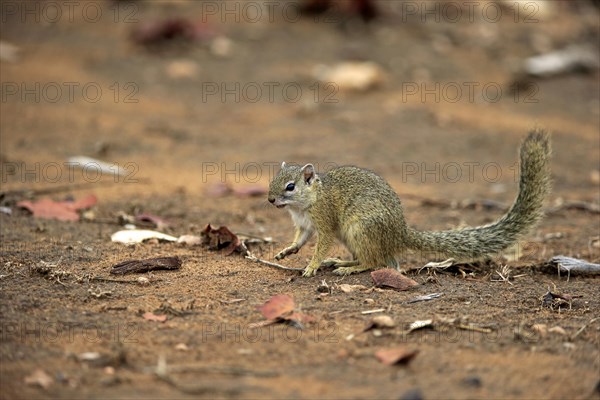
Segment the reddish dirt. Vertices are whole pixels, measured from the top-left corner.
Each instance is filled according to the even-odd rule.
[[[1,146],[3,206],[12,207],[12,216],[1,213],[0,314],[1,397],[5,399],[67,398],[599,398],[600,340],[598,277],[560,276],[545,262],[559,254],[599,263],[599,213],[580,210],[553,211],[522,243],[523,258],[508,262],[499,257],[489,263],[434,273],[415,270],[431,259],[412,254],[402,261],[418,286],[406,292],[379,289],[342,293],[341,283],[374,286],[368,273],[341,278],[324,268],[313,279],[202,248],[152,242],[131,247],[111,242],[110,235],[120,229],[118,214],[143,212],[158,215],[172,223],[164,232],[175,236],[199,233],[207,223],[227,226],[234,232],[274,238],[275,244],[251,247],[254,254],[268,260],[293,237],[288,214],[267,204],[266,197],[212,196],[208,193],[221,181],[235,188],[266,187],[279,162],[316,163],[321,170],[336,164],[352,164],[370,168],[385,177],[402,197],[408,222],[424,230],[490,223],[501,211],[425,205],[423,198],[448,202],[491,199],[508,205],[515,194],[516,147],[529,128],[539,124],[552,132],[554,189],[546,204],[549,210],[560,200],[599,204],[599,73],[573,73],[533,82],[533,90],[510,93],[513,66],[523,58],[573,43],[597,41],[599,10],[587,2],[556,2],[536,10],[536,23],[527,23],[507,10],[499,21],[446,19],[421,21],[420,14],[401,14],[401,2],[379,3],[383,16],[366,26],[352,17],[345,24],[283,17],[278,3],[272,22],[266,13],[255,23],[239,7],[240,22],[230,15],[207,15],[210,29],[230,39],[233,46],[225,57],[216,55],[207,37],[188,45],[172,42],[147,50],[131,41],[131,33],[145,21],[172,16],[203,20],[209,3],[221,11],[222,2],[81,2],[70,20],[67,11],[54,23],[45,2],[29,2],[31,13],[22,14],[24,3],[2,2],[2,39],[21,48],[17,62],[2,62]],[[349,58],[375,61],[385,72],[384,82],[368,92],[328,92],[324,83],[316,85],[310,71],[319,64],[332,65]],[[99,200],[86,221],[70,222],[36,219],[14,204],[28,197],[82,197],[92,192]],[[282,292],[294,296],[298,310],[316,319],[302,330],[281,323],[253,330],[250,324],[264,320],[255,307]],[[110,267],[124,260],[176,255],[184,261],[181,270],[146,273],[150,286],[100,281],[91,278],[137,280],[138,275],[110,276]],[[104,174],[99,180],[74,168],[72,176],[63,161],[74,155],[89,156],[128,168],[128,177]],[[398,346],[420,351],[408,365],[387,366],[376,360],[375,351]],[[359,333],[373,316],[361,312],[380,308],[396,322],[395,328]],[[541,298],[548,290],[577,296],[570,306],[544,307]],[[283,263],[295,267],[306,266],[315,241]],[[455,103],[444,90],[476,82],[473,100],[464,92]],[[52,379],[46,389],[25,381],[40,368]],[[146,321],[141,315],[161,309],[172,309],[165,323]],[[255,83],[265,89],[257,102],[250,102],[240,95]],[[82,9],[90,3],[104,12],[97,22],[82,17]],[[303,92],[296,103],[280,91],[286,84],[299,85]],[[432,319],[436,327],[405,334],[411,322]],[[495,103],[481,96],[484,85],[503,89]],[[161,359],[168,365],[170,381],[158,378],[153,371]],[[444,295],[428,302],[407,303],[413,297],[436,292]],[[511,282],[497,281],[495,271],[508,264]],[[78,359],[85,352],[102,352],[103,359],[92,362]],[[235,93],[208,95],[207,91],[224,83]],[[469,331],[442,321],[460,321],[483,329]],[[327,296],[316,291],[323,280],[333,289]],[[543,324],[552,331],[543,334],[533,331],[534,324]],[[272,102],[266,88],[277,83]],[[331,255],[348,256],[340,245]],[[93,87],[102,92],[93,103]],[[68,85],[77,85],[70,99]],[[455,179],[456,164],[463,174]],[[324,102],[328,94],[338,102]]]

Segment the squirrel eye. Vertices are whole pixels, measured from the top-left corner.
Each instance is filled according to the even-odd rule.
[[[295,184],[293,183],[289,183],[286,187],[285,191],[293,191],[295,188]]]

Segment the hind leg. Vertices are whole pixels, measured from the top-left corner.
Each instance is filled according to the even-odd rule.
[[[323,261],[320,266],[323,267],[350,267],[355,266],[359,264],[358,260],[355,260],[347,261],[336,258],[330,258]]]
[[[333,273],[339,275],[344,276],[369,270],[373,269],[373,267],[366,265],[362,265],[357,262],[352,262],[356,264],[350,266],[340,267],[334,270]]]

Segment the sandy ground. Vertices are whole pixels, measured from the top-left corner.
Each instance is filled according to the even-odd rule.
[[[576,44],[598,46],[598,9],[589,2],[531,2],[533,8],[509,8],[482,2],[470,8],[459,2],[379,2],[380,17],[366,25],[354,14],[331,12],[315,16],[299,16],[294,2],[226,2],[60,2],[2,2],[2,40],[20,48],[15,61],[1,61],[1,118],[2,206],[12,208],[12,215],[1,213],[0,312],[1,397],[5,399],[58,398],[540,398],[599,398],[600,336],[598,278],[573,275],[569,279],[545,263],[556,254],[600,262],[598,211],[554,208],[562,202],[580,202],[597,207],[599,199],[599,71],[568,73],[514,87],[515,72],[526,57]],[[523,257],[508,262],[499,255],[492,262],[439,271],[406,272],[420,285],[407,292],[379,289],[342,292],[340,284],[374,285],[369,273],[341,278],[325,268],[312,278],[250,262],[240,256],[170,243],[148,243],[129,247],[110,241],[111,234],[121,229],[119,215],[154,214],[171,223],[161,231],[170,235],[197,234],[208,224],[275,241],[250,248],[257,255],[268,260],[293,237],[288,213],[268,205],[265,195],[214,197],[215,188],[224,183],[239,191],[265,188],[281,161],[316,164],[321,171],[333,165],[352,164],[372,169],[387,179],[403,199],[408,223],[425,230],[489,223],[502,214],[499,209],[459,207],[466,201],[511,203],[516,191],[516,150],[522,137],[536,124],[551,131],[554,148],[552,167],[554,187],[545,207],[551,212],[520,246]],[[15,204],[24,199],[82,197],[93,193],[99,201],[81,222],[65,222],[35,218]],[[349,60],[372,61],[379,69],[376,87],[361,92],[315,79],[315,73]],[[283,324],[251,328],[264,317],[255,308],[275,294],[293,295],[298,310],[315,318],[302,329]],[[94,279],[136,280],[138,275],[110,276],[111,266],[126,260],[177,255],[183,262],[181,270],[148,272],[149,286]],[[194,20],[192,41],[173,39],[147,48],[131,38],[147,24],[170,18]],[[407,365],[386,366],[373,355],[379,350],[400,346],[419,352]],[[114,170],[100,174],[64,164],[69,157],[82,155],[109,162]],[[544,306],[541,297],[548,291],[576,296],[570,305]],[[392,317],[396,327],[359,333],[379,313]],[[314,241],[284,264],[304,268],[314,248]],[[434,319],[434,328],[405,333],[413,321]],[[409,270],[432,260],[410,254],[402,265]],[[431,293],[444,295],[428,302],[409,303],[410,298]],[[160,360],[167,363],[170,378],[160,379],[155,373]],[[143,319],[145,312],[168,316],[163,323]],[[316,291],[324,280],[333,290],[325,296]],[[495,274],[508,264],[509,283]],[[340,244],[331,255],[348,257]]]

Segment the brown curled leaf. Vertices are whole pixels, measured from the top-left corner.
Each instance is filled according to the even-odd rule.
[[[396,290],[401,291],[407,290],[414,286],[418,286],[417,282],[407,277],[395,270],[390,268],[386,268],[384,269],[376,270],[371,272],[371,276],[374,282],[377,287],[387,288],[391,288]]]
[[[203,238],[203,244],[208,245],[209,250],[222,250],[225,255],[230,255],[239,247],[241,243],[238,237],[226,227],[222,226],[217,229],[213,228],[209,223],[201,233],[201,237]]]
[[[385,365],[406,364],[408,363],[418,354],[419,350],[414,349],[410,349],[403,346],[391,348],[378,350],[375,354],[376,358]]]
[[[266,302],[262,306],[257,306],[257,310],[259,310],[265,318],[270,319],[274,319],[283,318],[290,315],[294,311],[295,307],[295,303],[293,298],[289,295],[285,294],[279,294],[273,296]]]

